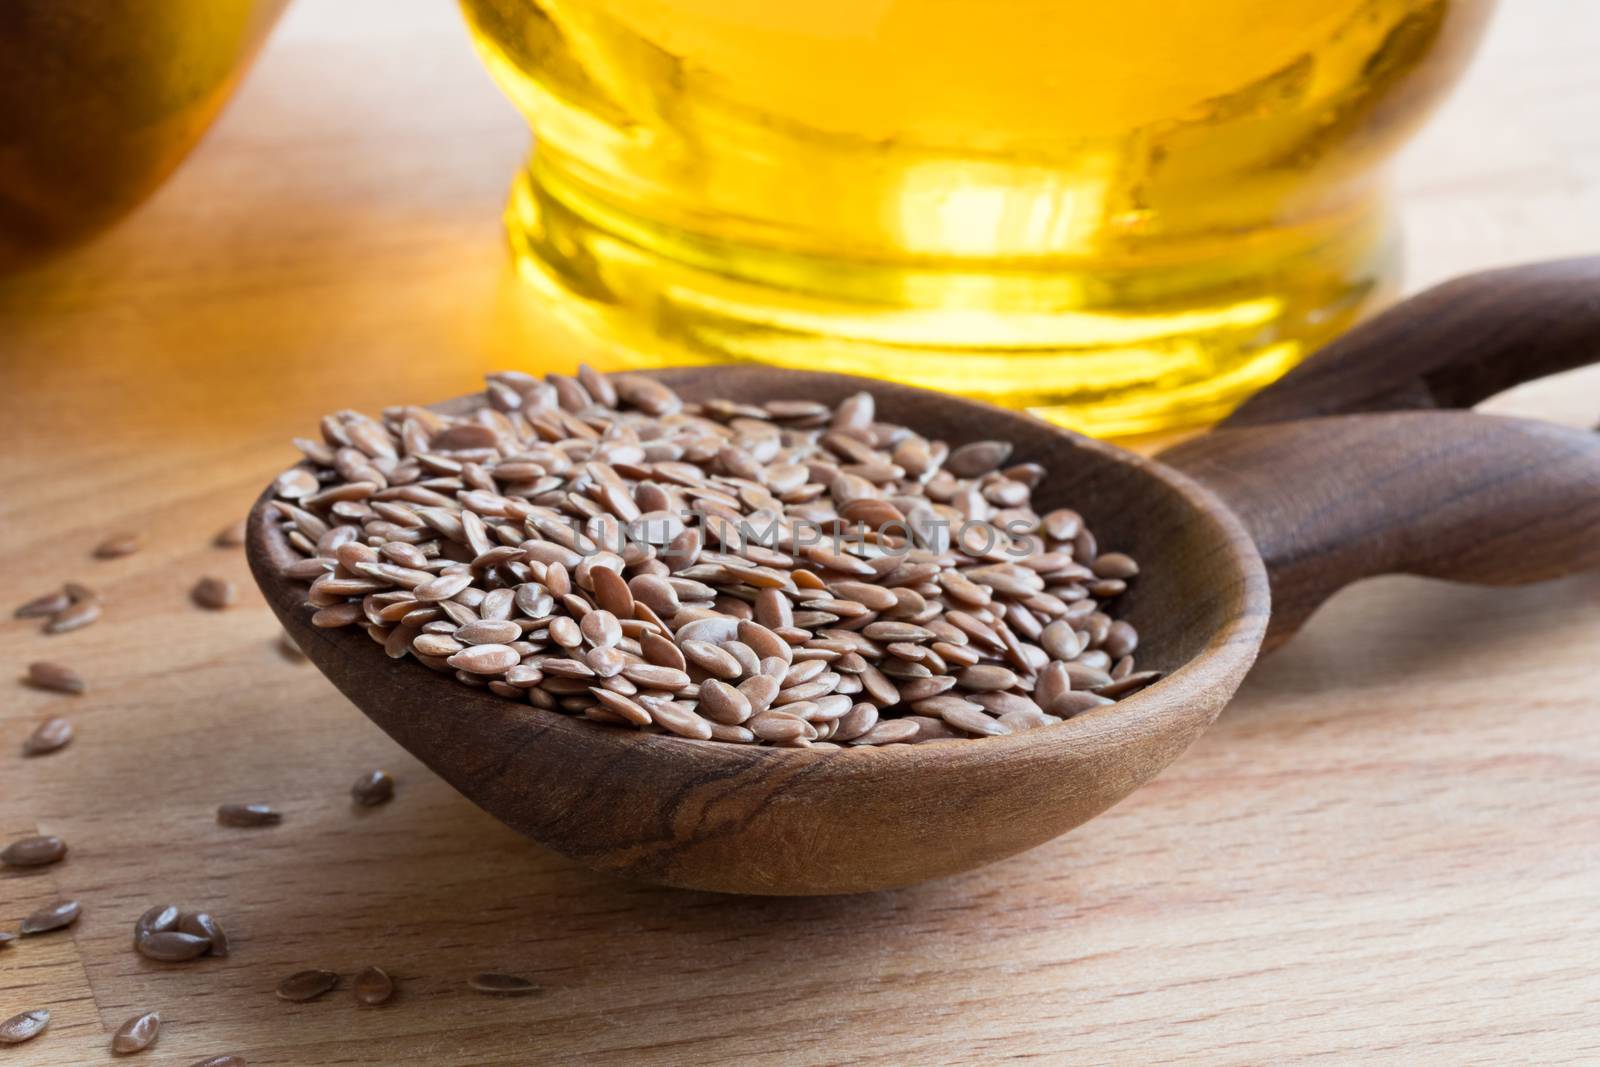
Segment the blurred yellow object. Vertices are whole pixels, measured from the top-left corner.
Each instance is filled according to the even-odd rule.
[[[0,4],[0,268],[24,264],[95,233],[124,215],[153,191],[191,149],[221,109],[288,0],[3,0]]]
[[[522,272],[586,329],[641,362],[728,359],[886,376],[1034,409],[1087,429],[1126,434],[1215,419],[1370,307],[1392,276],[1392,250],[1380,203],[1380,166],[1462,67],[1490,11],[1486,0],[899,0],[461,0],[490,72],[531,121],[537,146],[514,187],[507,225]]]

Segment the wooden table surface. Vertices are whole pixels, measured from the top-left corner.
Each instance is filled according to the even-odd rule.
[[[309,668],[287,664],[239,553],[208,544],[291,455],[285,441],[331,405],[363,408],[463,392],[488,367],[566,367],[573,354],[508,276],[496,216],[525,140],[521,124],[478,68],[450,4],[300,0],[216,130],[153,202],[98,242],[0,285],[0,421],[9,440],[0,480],[0,589],[10,603],[77,577],[105,594],[104,621],[75,634],[46,638],[25,622],[0,621],[7,672],[44,657],[76,665],[92,687],[78,698],[14,687],[0,706],[0,836],[57,832],[72,844],[64,864],[0,877],[0,928],[55,897],[80,897],[86,913],[74,929],[0,949],[0,1016],[44,1005],[55,1014],[45,1037],[0,1053],[0,1065],[109,1063],[108,1034],[136,1009],[159,1008],[167,1021],[151,1065],[239,1051],[254,1065],[984,1061],[1596,1063],[1600,1050],[1600,576],[1502,593],[1389,578],[1341,594],[1297,641],[1261,666],[1215,728],[1153,785],[1069,837],[963,878],[863,898],[795,900],[722,898],[618,884],[523,842],[421,769]],[[1399,168],[1414,285],[1478,266],[1600,249],[1599,4],[1528,0],[1504,7],[1474,73]],[[232,957],[179,967],[150,964],[129,950],[131,922],[148,904],[168,900],[217,912],[235,941]],[[277,979],[304,966],[354,971],[375,962],[399,976],[402,993],[383,1009],[358,1009],[344,991],[298,1007],[273,999]],[[1600,374],[1526,389],[1496,406],[1581,423],[1600,415]],[[287,812],[281,828],[251,832],[216,827],[213,808],[224,800],[267,800]],[[466,991],[465,978],[484,969],[526,973],[545,988],[531,999],[491,1000]],[[25,761],[16,751],[37,720],[69,714],[81,732],[65,751]],[[185,591],[200,573],[241,582],[242,603],[220,616],[193,608]],[[389,807],[353,812],[347,787],[371,766],[389,767],[400,787]],[[102,535],[141,530],[148,547],[116,562],[88,558]]]

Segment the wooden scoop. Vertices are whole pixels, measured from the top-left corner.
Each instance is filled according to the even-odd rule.
[[[248,557],[271,607],[313,662],[380,727],[485,810],[527,836],[593,868],[661,884],[740,893],[825,895],[899,886],[970,869],[1043,843],[1107,809],[1175,760],[1220,713],[1261,649],[1289,637],[1332,592],[1360,577],[1396,571],[1493,585],[1536,581],[1600,565],[1600,434],[1459,411],[1418,410],[1469,404],[1512,383],[1591,361],[1600,345],[1600,260],[1579,260],[1472,276],[1420,295],[1347,335],[1249,403],[1219,428],[1151,460],[1010,411],[880,381],[743,366],[664,370],[657,376],[688,399],[804,397],[831,404],[870,388],[882,417],[958,443],[995,437],[1015,442],[1015,459],[1040,462],[1051,473],[1034,495],[1040,511],[1068,505],[1082,512],[1103,541],[1143,561],[1143,574],[1117,606],[1141,634],[1140,663],[1168,676],[1134,696],[1049,728],[1003,737],[824,752],[708,743],[603,726],[477,692],[410,660],[392,661],[359,628],[313,629],[303,586],[279,576],[294,554],[269,518],[269,489],[249,516]]]

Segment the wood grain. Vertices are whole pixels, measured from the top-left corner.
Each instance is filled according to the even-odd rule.
[[[466,391],[489,366],[569,366],[573,347],[523,299],[504,267],[496,214],[525,135],[468,50],[451,6],[325,0],[294,5],[238,98],[174,180],[124,225],[65,259],[0,283],[0,416],[9,433],[0,482],[0,589],[16,602],[74,574],[107,593],[105,620],[56,639],[1,621],[8,672],[43,654],[77,663],[95,687],[79,699],[15,688],[0,706],[0,833],[60,832],[74,847],[60,867],[0,878],[0,923],[11,926],[43,899],[75,895],[87,910],[74,930],[0,950],[0,1013],[47,1003],[57,1014],[47,1035],[0,1058],[29,1066],[105,1062],[111,1032],[131,1013],[156,1006],[168,1021],[147,1062],[181,1064],[231,1049],[259,1064],[908,1063],[1030,1058],[1051,1062],[1593,1063],[1599,1054],[1600,723],[1593,649],[1600,638],[1600,578],[1497,591],[1387,578],[1335,596],[1298,638],[1256,669],[1235,703],[1182,760],[1125,802],[1065,838],[972,874],[906,890],[841,899],[747,899],[629,886],[527,844],[419,766],[310,669],[282,662],[270,613],[253,594],[224,615],[202,614],[184,596],[194,572],[213,571],[250,587],[242,556],[208,546],[291,454],[283,442],[332,402],[363,408]],[[1600,249],[1600,142],[1592,137],[1600,5],[1545,0],[1504,6],[1479,65],[1400,170],[1414,283],[1486,266]],[[209,907],[229,925],[236,954],[182,968],[151,965],[129,949],[132,920],[161,899]],[[400,977],[402,993],[386,1008],[357,1010],[343,991],[306,1006],[275,1001],[275,981],[305,965],[353,972],[373,961]],[[1523,389],[1493,408],[1591,426],[1600,410],[1600,374]],[[288,812],[284,826],[249,836],[213,824],[223,799],[268,799]],[[467,993],[465,978],[488,967],[529,974],[548,988],[542,997],[498,1002]],[[71,713],[81,735],[61,753],[23,762],[16,748],[42,716]],[[398,776],[395,802],[369,812],[349,808],[348,785],[374,764]],[[105,532],[125,526],[147,531],[149,548],[119,561],[87,558]]]

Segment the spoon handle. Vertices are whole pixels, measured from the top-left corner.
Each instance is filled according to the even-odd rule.
[[[1296,632],[1323,601],[1353,580],[1388,573],[1406,573],[1487,585],[1521,584],[1600,567],[1600,434],[1545,423],[1437,409],[1468,406],[1518,383],[1600,360],[1600,256],[1474,274],[1428,290],[1349,332],[1247,403],[1215,431],[1168,449],[1160,458],[1207,483],[1242,517],[1269,568],[1273,603],[1265,647],[1270,649]]]
[[[1600,434],[1536,421],[1454,412],[1390,412],[1336,416],[1220,430],[1179,445],[1159,457],[1215,490],[1243,520],[1266,563],[1271,582],[1272,608],[1264,648],[1270,649],[1295,633],[1326,598],[1357,579],[1388,573],[1406,573],[1486,585],[1522,584],[1600,567]]]
[[[1372,411],[1469,407],[1514,385],[1600,360],[1600,257],[1593,256],[1511,267],[1465,275],[1422,292],[1347,332],[1239,407],[1221,426],[1231,428],[1316,416]]]

